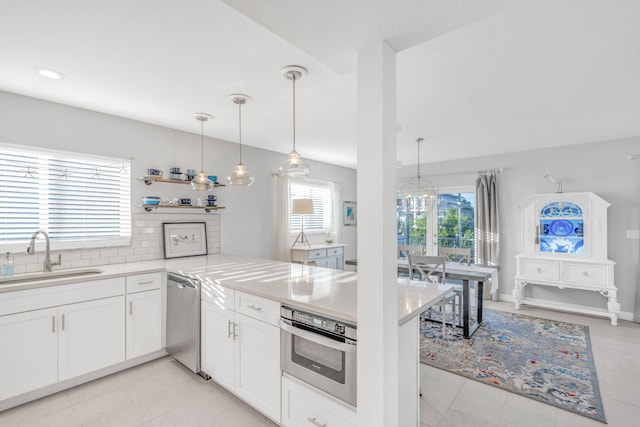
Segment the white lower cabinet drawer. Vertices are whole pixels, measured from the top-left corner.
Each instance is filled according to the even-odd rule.
[[[327,256],[342,256],[342,251],[343,253],[342,247],[337,247],[333,248],[328,248],[327,251]]]
[[[275,326],[278,326],[278,321],[280,317],[280,303],[275,301],[266,299],[258,296],[238,291],[235,291],[235,311],[244,314],[248,316]]]
[[[327,256],[327,251],[324,249],[320,249],[318,250],[314,250],[308,251],[308,255],[307,255],[309,260],[315,260],[313,259],[323,258]]]
[[[357,418],[355,409],[325,396],[322,392],[315,390],[310,386],[287,376],[282,376],[282,417],[281,422],[282,426],[293,427],[356,427]]]
[[[153,272],[155,273],[150,273],[130,276],[126,277],[126,290],[128,294],[156,289],[160,289],[162,284],[162,273],[158,272]]]
[[[551,261],[525,260],[521,260],[520,275],[523,276],[534,279],[539,279],[558,280],[559,276],[558,268],[558,263]]]
[[[591,265],[566,263],[565,267],[566,281],[580,283],[584,284],[603,285],[607,283],[607,267],[603,265]]]

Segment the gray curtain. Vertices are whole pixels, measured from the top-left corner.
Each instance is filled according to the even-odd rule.
[[[476,233],[475,262],[480,264],[495,265],[499,265],[499,238],[500,234],[498,201],[497,180],[496,173],[481,173],[476,181],[475,199],[476,206],[475,225]],[[492,300],[499,300],[499,290],[492,294]]]

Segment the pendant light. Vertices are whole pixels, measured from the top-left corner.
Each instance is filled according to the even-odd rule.
[[[309,173],[309,167],[305,161],[299,155],[295,148],[295,138],[296,134],[295,123],[295,83],[307,74],[307,71],[304,67],[293,65],[282,68],[281,73],[283,77],[292,81],[293,91],[293,148],[287,159],[280,164],[278,171],[279,176],[287,178],[306,178]]]
[[[420,167],[420,144],[424,138],[417,138],[415,141],[418,148],[418,159],[417,172],[415,178],[408,178],[400,188],[401,208],[402,213],[407,214],[420,214],[430,212],[437,203],[438,190],[430,181],[422,177]]]
[[[238,105],[239,123],[239,162],[235,167],[235,168],[227,177],[227,181],[229,185],[251,186],[254,181],[253,175],[246,170],[244,165],[242,162],[242,115],[241,110],[242,106],[250,99],[249,96],[241,94],[232,94],[230,97],[231,101]]]
[[[214,118],[210,114],[204,113],[195,113],[194,116],[196,120],[200,121],[201,125],[201,170],[191,182],[191,186],[193,190],[204,191],[211,191],[214,187],[214,182],[209,179],[204,171],[203,162],[204,164],[204,134],[203,127],[205,122]]]

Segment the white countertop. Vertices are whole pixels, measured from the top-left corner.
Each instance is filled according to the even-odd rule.
[[[104,271],[100,274],[3,285],[0,285],[0,293],[21,290],[98,280],[127,275],[132,275],[160,271],[169,271],[179,273],[211,283],[242,291],[342,320],[355,324],[357,320],[357,274],[353,272],[323,268],[313,266],[222,254],[109,265],[95,267]],[[425,286],[423,282],[408,282],[402,278],[398,282],[398,317],[400,325],[417,315],[440,297],[445,290]]]

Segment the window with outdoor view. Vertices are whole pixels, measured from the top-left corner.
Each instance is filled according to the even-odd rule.
[[[397,205],[397,243],[404,245],[424,245],[426,253],[432,255],[438,255],[438,249],[442,247],[471,248],[473,258],[474,241],[475,193],[470,191],[464,192],[439,193],[437,199],[437,206],[425,213],[405,213],[402,207],[403,198],[398,198]]]

